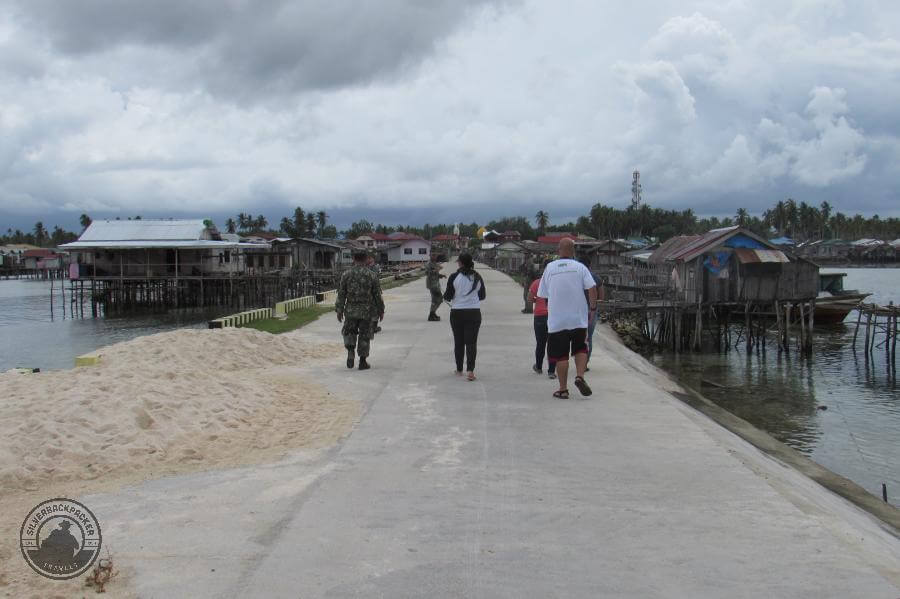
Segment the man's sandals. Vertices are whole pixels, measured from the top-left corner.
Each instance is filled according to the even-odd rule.
[[[583,396],[590,396],[593,392],[586,382],[581,376],[576,376],[574,380],[575,385]]]
[[[593,392],[582,377],[575,377],[574,383],[583,396],[590,396]],[[559,399],[569,399],[569,392],[567,388],[562,390],[558,390],[553,393],[553,397]]]

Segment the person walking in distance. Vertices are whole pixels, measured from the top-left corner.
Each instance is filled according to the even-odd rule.
[[[341,276],[335,306],[337,320],[343,324],[341,331],[345,347],[348,351],[347,368],[354,368],[354,350],[359,354],[359,370],[370,369],[367,359],[369,355],[370,343],[373,333],[373,317],[383,320],[385,309],[379,279],[366,265],[367,255],[364,250],[356,250],[353,254],[353,266]]]
[[[430,311],[427,321],[440,321],[441,319],[436,313],[442,302],[442,295],[440,287],[440,280],[446,276],[440,273],[440,266],[436,255],[432,253],[429,263],[425,266],[426,276],[426,286],[430,293],[431,297],[431,302]]]
[[[575,385],[583,396],[589,396],[592,392],[584,378],[587,361],[587,334],[589,312],[597,309],[597,288],[590,271],[581,263],[573,259],[575,246],[573,239],[565,238],[560,241],[558,251],[559,259],[550,263],[545,270],[538,287],[537,296],[548,300],[548,356],[551,363],[555,363],[560,387],[552,396],[566,400],[569,396],[567,385],[570,353],[574,358],[576,368]]]
[[[536,345],[535,352],[535,362],[533,368],[534,372],[541,374],[548,340],[548,319],[547,300],[536,296],[540,282],[540,276],[536,276],[529,287],[528,296],[529,303],[533,305],[533,321]],[[556,379],[555,368],[555,363],[549,360],[548,355],[548,367],[547,372],[550,379]],[[545,269],[549,262],[544,264]]]
[[[464,253],[458,257],[458,270],[449,277],[443,298],[451,303],[450,322],[454,340],[454,354],[456,365],[456,375],[461,376],[463,372],[463,362],[465,357],[467,376],[469,381],[475,380],[474,368],[477,350],[477,339],[481,321],[480,302],[486,298],[486,288],[481,276],[474,268],[474,262],[470,254]]]

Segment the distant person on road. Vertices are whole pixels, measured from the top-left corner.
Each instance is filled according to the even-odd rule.
[[[477,338],[481,323],[480,301],[486,299],[486,288],[481,276],[474,268],[474,262],[471,254],[463,253],[458,258],[458,270],[449,277],[443,298],[451,303],[450,322],[454,340],[454,354],[456,365],[456,375],[461,376],[463,372],[463,361],[465,357],[468,381],[476,380],[474,371],[477,349]]]
[[[532,369],[538,374],[542,374],[544,356],[547,348],[548,338],[548,318],[547,301],[545,298],[537,297],[537,293],[541,278],[539,272],[537,277],[533,280],[528,289],[528,302],[533,305],[533,323],[536,343],[535,354],[535,362]],[[555,363],[549,360],[548,355],[548,367],[547,372],[550,379],[556,379],[555,368]],[[544,269],[549,263],[549,261],[544,264]]]
[[[382,321],[385,309],[379,279],[366,265],[367,255],[364,250],[356,250],[353,254],[353,267],[341,275],[335,307],[337,320],[343,323],[342,334],[345,347],[348,351],[347,368],[354,368],[354,350],[359,354],[359,370],[367,370],[371,366],[367,363],[373,331],[373,317]]]
[[[588,348],[588,365],[592,354],[592,344],[597,322],[599,317],[599,308],[590,311],[587,334]],[[582,257],[579,261],[589,269],[596,285],[598,302],[605,299],[601,297],[602,283],[601,278],[590,270],[590,259],[586,257]],[[587,365],[585,371],[591,371]],[[589,301],[586,290],[586,301]]]
[[[533,302],[528,299],[529,294],[530,282],[539,276],[536,265],[531,258],[526,258],[521,270],[522,276],[524,308],[522,309],[522,313],[533,313]]]
[[[425,266],[426,278],[426,287],[429,291],[431,296],[431,302],[430,311],[427,321],[441,321],[440,317],[436,314],[436,310],[439,308],[443,300],[440,285],[440,280],[446,276],[440,273],[441,267],[438,261],[438,255],[432,254],[429,263]]]
[[[552,396],[566,400],[569,396],[567,381],[570,354],[574,356],[576,367],[575,385],[583,396],[589,396],[592,392],[584,378],[587,361],[587,330],[589,322],[589,313],[597,309],[597,288],[590,271],[581,263],[573,259],[575,246],[573,239],[565,238],[559,242],[558,254],[560,258],[550,263],[544,271],[538,289],[537,296],[548,300],[548,359],[555,364],[560,387]],[[588,291],[586,299],[584,291]]]

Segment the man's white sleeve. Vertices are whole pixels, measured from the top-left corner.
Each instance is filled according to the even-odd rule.
[[[546,268],[543,274],[542,274],[536,296],[547,299],[549,296],[549,284],[547,280],[547,269]]]
[[[583,289],[588,290],[596,286],[596,283],[589,269],[583,265],[581,265],[582,267]]]

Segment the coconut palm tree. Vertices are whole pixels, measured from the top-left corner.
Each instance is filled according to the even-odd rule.
[[[832,211],[832,207],[827,201],[823,201],[820,206],[819,212],[820,214],[820,239],[825,239],[825,229],[829,222],[831,215]]]
[[[316,215],[311,212],[307,213],[305,226],[306,234],[312,236],[315,234],[316,226]]]
[[[92,223],[92,219],[86,214],[84,213],[80,215],[79,221],[83,231]]]
[[[318,227],[317,233],[320,237],[323,231],[327,224],[328,215],[324,210],[316,212],[316,220]]]
[[[253,222],[253,226],[254,230],[261,231],[265,230],[268,225],[268,221],[264,215],[259,215]]]
[[[237,227],[236,223],[234,219],[229,217],[225,222],[226,229],[227,233],[231,233],[232,234],[236,232],[236,227]]]
[[[746,227],[749,221],[749,215],[748,211],[744,208],[738,208],[735,215],[735,221],[738,226],[742,227]]]
[[[297,237],[302,237],[304,234],[306,220],[306,216],[304,210],[299,206],[294,209],[293,218],[294,235]]]
[[[535,222],[537,225],[539,233],[543,235],[548,225],[550,220],[550,214],[543,210],[539,210],[535,215]]]
[[[34,232],[35,244],[40,247],[42,247],[46,236],[46,231],[42,222],[38,221],[34,227]]]

